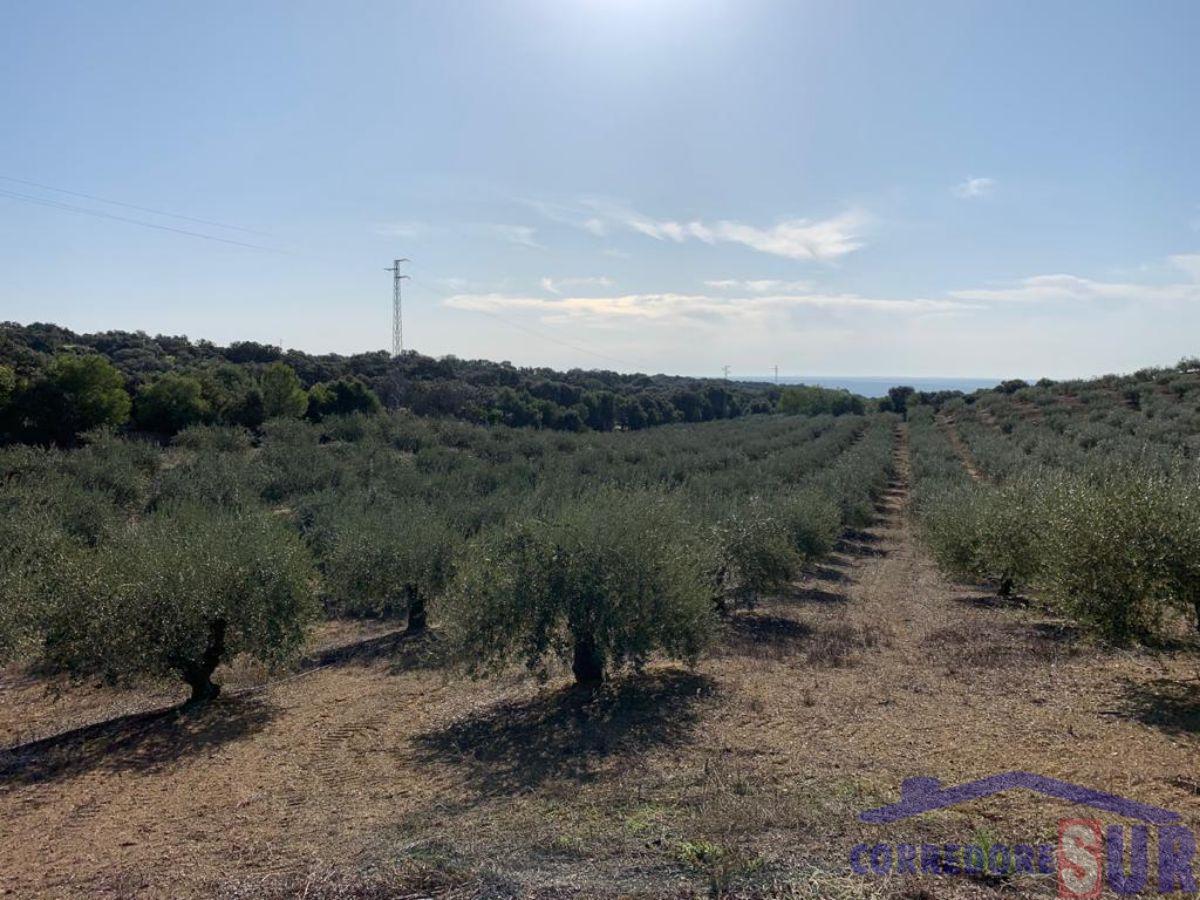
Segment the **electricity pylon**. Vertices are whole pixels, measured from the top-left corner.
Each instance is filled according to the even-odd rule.
[[[392,356],[400,356],[404,349],[403,338],[401,281],[410,277],[400,273],[400,264],[410,262],[407,258],[394,259],[394,265],[384,270],[393,273],[393,317],[392,340]]]

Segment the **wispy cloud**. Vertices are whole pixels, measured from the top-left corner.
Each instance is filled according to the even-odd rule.
[[[536,229],[530,226],[488,223],[477,227],[484,233],[492,235],[498,239],[521,246],[538,249],[543,249],[541,244],[536,241]]]
[[[754,279],[750,280],[732,279],[704,280],[705,287],[721,290],[735,290],[746,291],[758,294],[771,292],[782,293],[808,292],[813,289],[811,283],[803,281],[788,281],[772,279]]]
[[[970,199],[984,197],[990,195],[994,190],[996,183],[994,179],[989,177],[969,177],[952,188],[953,194],[961,199]]]
[[[1200,253],[1194,254],[1181,254],[1170,256],[1169,259],[1172,265],[1184,272],[1195,281],[1200,282]]]
[[[456,236],[488,238],[537,249],[544,249],[536,239],[536,230],[533,226],[496,223],[462,223],[451,225],[435,224],[414,219],[381,224],[375,228],[376,233],[384,236],[415,240],[428,240],[435,237]]]
[[[410,239],[426,238],[439,229],[427,222],[408,220],[386,223],[376,227],[376,233],[383,236]]]
[[[598,237],[605,237],[617,232],[632,232],[657,240],[679,243],[697,241],[709,244],[737,244],[760,252],[792,259],[829,261],[848,254],[864,246],[862,235],[871,218],[861,210],[849,210],[828,219],[784,218],[771,225],[760,226],[727,219],[713,221],[658,218],[646,215],[624,204],[603,198],[587,196],[574,205],[530,200],[524,201],[552,222],[578,228]]]
[[[605,276],[592,276],[555,278],[547,276],[541,279],[541,285],[545,291],[555,294],[561,294],[563,290],[589,286],[604,287],[611,287],[614,283],[611,279]]]
[[[870,219],[863,213],[854,209],[823,221],[789,217],[765,228],[729,220],[721,220],[710,224],[699,220],[685,221],[652,218],[626,207],[603,200],[590,199],[584,202],[604,221],[660,241],[684,242],[694,240],[709,244],[726,243],[739,244],[760,252],[798,260],[831,260],[855,251],[864,245],[860,235]]]
[[[1066,274],[1041,275],[1023,279],[1008,287],[948,291],[948,296],[956,299],[994,303],[1059,304],[1138,302],[1167,303],[1200,301],[1200,255],[1171,258],[1176,265],[1191,274],[1193,280],[1188,282],[1160,283],[1107,282]]]
[[[500,293],[458,294],[443,301],[449,307],[490,312],[515,311],[533,312],[548,320],[588,320],[594,323],[635,320],[668,323],[711,323],[719,321],[765,321],[784,318],[791,313],[811,309],[833,312],[866,312],[890,315],[918,315],[971,309],[973,304],[952,300],[916,299],[893,300],[865,297],[854,294],[826,294],[822,293],[763,295],[737,297],[667,292],[663,293],[635,293],[616,296],[565,296],[549,298]]]

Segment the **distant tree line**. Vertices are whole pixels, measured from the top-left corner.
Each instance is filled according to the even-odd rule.
[[[455,418],[477,423],[574,431],[634,430],[674,422],[697,422],[779,411],[782,392],[776,385],[577,369],[566,372],[448,356],[437,360],[411,351],[395,359],[383,351],[350,355],[314,355],[244,340],[224,347],[202,340],[117,331],[80,335],[55,325],[2,323],[0,327],[0,440],[68,444],[89,429],[112,425],[169,436],[196,424],[234,425],[255,428],[271,417],[295,417],[318,421],[327,416],[406,408],[418,415]],[[788,412],[861,412],[861,400],[847,393],[813,389],[833,396],[829,403],[806,401]]]

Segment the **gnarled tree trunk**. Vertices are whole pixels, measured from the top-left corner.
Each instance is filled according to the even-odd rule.
[[[427,627],[427,611],[425,601],[417,589],[409,587],[407,591],[408,597],[408,619],[405,633],[409,635],[417,635],[423,633]]]
[[[577,684],[582,687],[596,687],[604,681],[604,658],[603,653],[596,643],[594,637],[590,632],[576,636],[574,647],[572,670]]]
[[[200,660],[187,667],[183,673],[184,680],[190,686],[192,693],[186,705],[193,706],[209,702],[219,695],[220,687],[211,680],[212,675],[224,656],[227,625],[226,619],[220,618],[211,622],[208,643]]]

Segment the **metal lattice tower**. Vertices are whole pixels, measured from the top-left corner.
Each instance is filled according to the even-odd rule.
[[[410,277],[400,273],[400,263],[410,262],[407,258],[394,259],[394,265],[384,270],[393,273],[393,316],[392,339],[392,356],[398,356],[402,354],[404,349],[403,337],[401,281]]]

